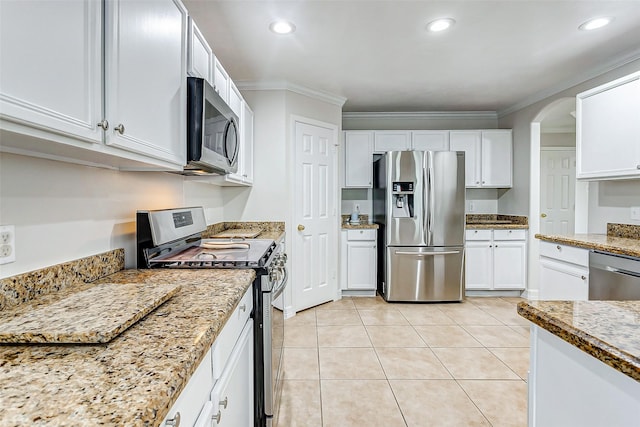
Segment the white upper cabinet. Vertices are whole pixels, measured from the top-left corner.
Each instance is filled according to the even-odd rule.
[[[107,34],[105,46],[106,79],[107,83],[105,96],[106,114],[113,127],[106,132],[106,143],[130,151],[174,163],[181,166],[186,163],[186,48],[187,12],[181,2],[172,0],[157,0],[152,3],[116,0],[105,3]]]
[[[467,188],[510,188],[512,184],[512,131],[508,129],[498,129],[496,130],[466,130],[450,132],[450,151],[465,151],[465,182]]]
[[[481,184],[483,187],[512,188],[512,166],[513,162],[512,147],[512,130],[499,129],[501,130],[485,130],[481,132],[482,139],[481,150]]]
[[[97,125],[102,119],[102,22],[101,3],[96,1],[70,1],[62,2],[40,1],[2,1],[0,17],[0,50],[2,58],[2,70],[0,74],[0,117],[8,121],[1,126],[8,129],[14,124],[24,124],[90,142],[102,143],[103,131]]]
[[[225,102],[229,103],[229,95],[230,79],[228,74],[216,56],[214,59],[214,83],[213,85],[214,89],[221,97]]]
[[[203,78],[213,85],[213,67],[214,59],[212,50],[208,43],[191,17],[188,17],[188,44],[187,67],[187,74],[190,76]]]
[[[228,104],[232,111],[240,118],[242,117],[242,96],[240,92],[237,88],[235,84],[230,79],[229,84],[229,97]]]
[[[29,1],[7,2],[2,5],[0,37],[2,56],[2,72],[0,76],[0,129],[2,133],[2,150],[77,163],[131,170],[181,170],[185,163],[186,151],[186,53],[187,18],[186,10],[179,1],[165,0],[150,2],[112,0],[108,1]]]
[[[383,153],[389,151],[400,151],[409,150],[411,147],[411,131],[375,131],[374,148],[374,153]]]
[[[640,177],[640,71],[630,75],[582,93],[578,95],[576,108],[577,168],[577,179],[616,179]]]
[[[449,151],[449,130],[422,130],[420,131],[412,131],[412,138],[411,145],[412,149],[422,151]]]
[[[344,134],[345,171],[344,178],[344,188],[372,188],[372,175],[373,147],[374,131],[346,131]]]

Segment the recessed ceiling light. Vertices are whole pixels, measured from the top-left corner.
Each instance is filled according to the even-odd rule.
[[[578,29],[587,31],[597,29],[605,26],[609,24],[614,18],[608,17],[600,17],[598,18],[591,19],[581,24]]]
[[[427,24],[427,29],[432,32],[438,32],[443,31],[449,28],[453,25],[455,24],[455,20],[451,18],[442,18],[433,21]]]
[[[271,23],[269,27],[271,31],[277,34],[289,34],[295,31],[296,28],[294,24],[290,22],[282,20],[278,20],[280,21],[275,21]]]

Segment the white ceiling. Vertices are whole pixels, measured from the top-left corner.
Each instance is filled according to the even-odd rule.
[[[609,0],[591,1],[580,0],[440,1],[388,1],[344,0],[300,1],[185,0],[186,6],[234,81],[257,83],[287,82],[348,98],[343,111],[503,111],[540,95],[563,89],[640,56],[640,0],[624,1]],[[457,22],[452,29],[443,33],[429,33],[424,29],[427,23],[438,17],[453,17]],[[576,29],[583,22],[595,16],[615,16],[613,23],[607,27],[589,32]],[[297,26],[296,32],[287,36],[272,34],[267,27],[275,19],[288,19]]]

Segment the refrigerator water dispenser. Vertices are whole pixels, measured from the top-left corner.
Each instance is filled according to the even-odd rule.
[[[397,218],[413,218],[414,214],[414,190],[415,186],[413,182],[393,182],[392,201],[392,217]]]

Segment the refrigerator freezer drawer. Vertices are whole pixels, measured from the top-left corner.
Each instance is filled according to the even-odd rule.
[[[383,296],[387,301],[424,302],[449,301],[462,301],[464,293],[464,247],[444,247],[440,248],[424,247],[387,247],[386,260],[386,281],[383,291]]]

